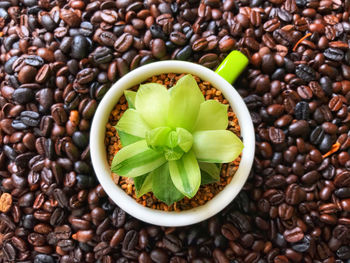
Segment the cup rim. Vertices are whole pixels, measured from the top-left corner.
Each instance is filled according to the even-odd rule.
[[[90,132],[90,151],[92,164],[96,175],[101,185],[108,196],[122,209],[129,214],[138,219],[151,224],[171,227],[191,225],[207,219],[213,216],[225,208],[235,198],[242,188],[250,173],[254,157],[255,147],[255,137],[254,128],[250,114],[247,107],[237,91],[223,78],[213,71],[201,65],[190,62],[182,61],[167,60],[144,65],[128,73],[115,82],[100,102],[93,119]],[[119,100],[124,90],[141,83],[150,77],[165,73],[189,73],[197,76],[203,80],[211,83],[216,89],[220,90],[228,101],[238,119],[244,144],[241,160],[238,168],[230,183],[225,186],[224,189],[214,196],[215,197],[203,205],[195,208],[178,212],[173,211],[169,212],[149,208],[143,206],[121,189],[112,179],[104,143],[105,139],[105,128],[111,111]]]

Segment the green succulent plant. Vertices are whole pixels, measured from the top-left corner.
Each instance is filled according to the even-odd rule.
[[[139,197],[148,192],[152,191],[157,198],[169,205],[180,200],[185,197],[192,198],[196,194],[201,184],[207,184],[220,180],[220,164],[230,162],[237,158],[243,149],[243,143],[234,133],[226,129],[228,125],[228,106],[214,100],[205,100],[203,95],[192,75],[188,74],[179,79],[176,84],[168,90],[165,86],[155,83],[141,84],[137,92],[128,90],[124,91],[129,107],[118,122],[116,126],[123,147],[115,155],[112,163],[111,170],[118,175],[133,178],[137,196]]]

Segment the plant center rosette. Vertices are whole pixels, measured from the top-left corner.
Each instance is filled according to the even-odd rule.
[[[168,206],[186,197],[190,199],[195,196],[201,184],[213,183],[220,180],[220,174],[221,164],[231,162],[239,156],[243,148],[243,143],[232,131],[228,130],[228,105],[223,104],[216,100],[206,100],[192,75],[185,75],[177,81],[175,85],[169,89],[158,83],[141,84],[136,92],[127,89],[124,93],[129,106],[115,126],[123,147],[115,154],[111,166],[111,171],[119,176],[133,178],[137,198],[152,191],[156,198],[168,205]]]

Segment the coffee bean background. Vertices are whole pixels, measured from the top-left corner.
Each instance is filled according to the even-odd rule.
[[[0,262],[70,263],[79,262],[117,263],[132,262],[216,262],[220,263],[257,262],[350,262],[350,22],[350,0],[344,0],[185,0],[147,0],[143,1],[119,0],[96,1],[72,0],[1,0],[0,5],[0,183],[1,204],[0,223]],[[180,228],[167,228],[149,225],[132,218],[110,201],[94,176],[90,161],[88,140],[91,121],[100,100],[116,80],[135,68],[155,61],[167,59],[188,60],[214,69],[232,49],[238,49],[247,55],[250,61],[249,67],[235,85],[250,110],[256,133],[256,155],[250,176],[239,196],[223,211],[213,218],[196,225]],[[325,156],[333,147],[335,152]]]

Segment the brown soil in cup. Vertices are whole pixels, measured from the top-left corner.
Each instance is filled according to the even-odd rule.
[[[132,178],[121,177],[113,173],[111,175],[115,183],[119,185],[126,193],[134,198],[139,203],[145,206],[155,209],[167,211],[178,211],[190,209],[204,204],[210,200],[226,186],[232,179],[237,169],[240,162],[240,157],[239,157],[231,163],[223,165],[221,171],[220,182],[218,182],[202,186],[200,188],[196,195],[191,199],[186,197],[170,206],[168,206],[159,200],[151,193],[146,194],[138,198],[136,196]],[[128,108],[127,101],[123,95],[110,114],[108,123],[106,126],[106,137],[105,142],[109,164],[111,165],[114,156],[118,151],[122,147],[116,130],[114,127],[123,114]],[[217,100],[224,104],[228,104],[228,102],[223,96],[221,92],[213,87],[210,83],[202,80],[195,76],[198,85],[204,95],[206,100],[213,99]],[[145,83],[153,82],[159,83],[169,88],[173,86],[179,78],[180,78],[185,74],[175,74],[171,73],[154,76],[146,81]],[[228,129],[235,133],[238,136],[240,136],[240,129],[237,119],[230,106],[228,110],[229,122]],[[138,86],[136,86],[131,89],[137,90]]]

